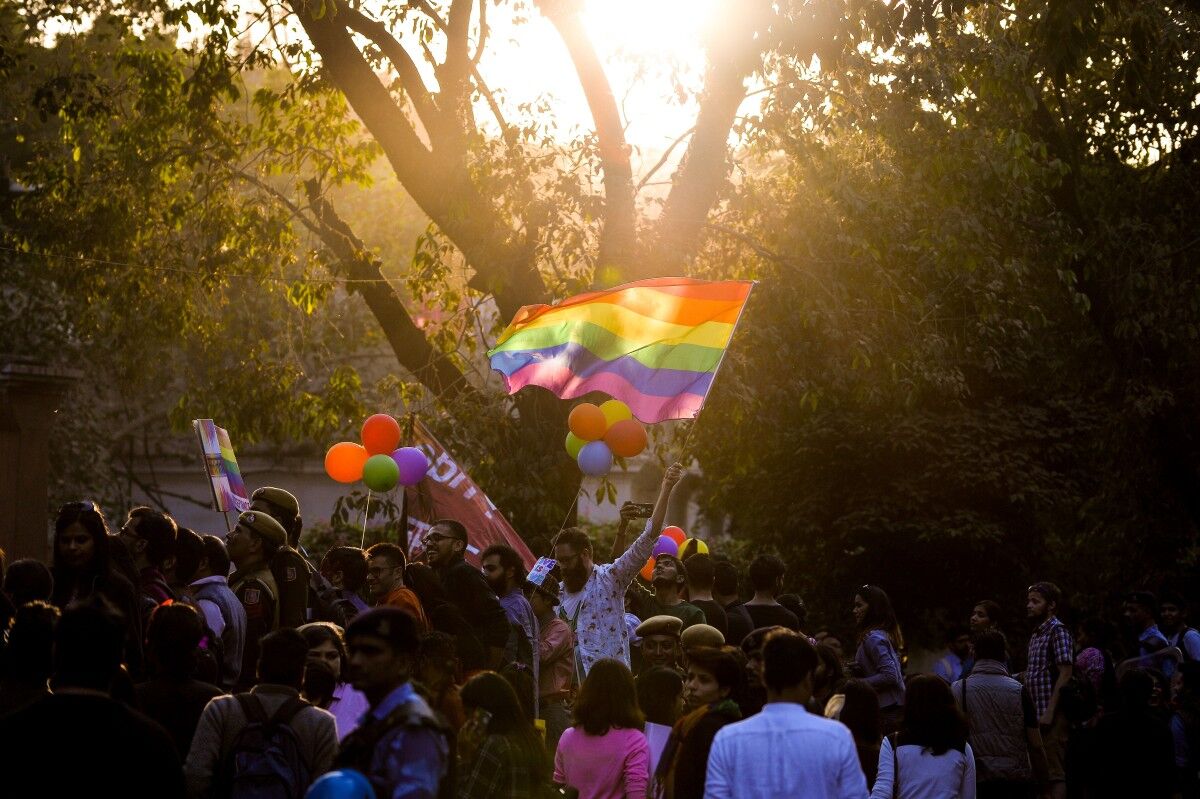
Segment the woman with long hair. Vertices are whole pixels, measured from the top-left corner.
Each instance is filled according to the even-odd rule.
[[[142,627],[137,592],[131,582],[120,574],[113,564],[110,553],[110,545],[113,540],[104,513],[94,502],[84,500],[63,505],[56,516],[52,570],[54,587],[51,602],[62,611],[73,604],[102,600],[121,616],[126,631],[124,661],[132,676],[140,676],[142,669]]]
[[[688,671],[684,691],[686,715],[675,723],[654,775],[654,795],[668,799],[703,799],[708,758],[716,734],[723,726],[741,720],[741,710],[732,697],[743,680],[742,668],[732,654],[715,648],[700,647],[688,650]]]
[[[846,682],[843,689],[844,700],[838,720],[848,728],[853,736],[860,765],[869,787],[873,786],[876,779],[881,743],[880,717],[878,698],[874,691],[862,680],[853,679]]]
[[[1002,617],[1002,608],[996,601],[985,599],[975,603],[969,622],[970,630],[973,635],[990,630],[999,630]]]
[[[909,681],[901,731],[883,739],[879,755],[877,776],[870,799],[974,799],[976,795],[976,772],[973,752],[967,740],[968,724],[945,681],[935,675],[917,675]]]
[[[363,694],[353,688],[347,680],[348,653],[341,628],[329,622],[312,622],[296,628],[308,645],[307,665],[311,667],[322,666],[332,674],[334,685],[328,704],[318,706],[328,711],[334,716],[339,742],[358,726],[359,722],[369,709],[369,702]]]
[[[889,598],[884,589],[871,585],[863,585],[854,596],[853,614],[856,621],[858,644],[852,676],[862,679],[875,690],[879,700],[884,734],[897,730],[904,712],[905,689],[900,652],[904,649],[903,637]]]
[[[458,799],[480,799],[491,798],[526,799],[540,796],[546,783],[547,773],[546,757],[539,735],[526,715],[514,690],[505,678],[494,672],[481,672],[466,682],[460,693],[468,720],[458,738],[459,760],[459,776],[457,792]]]
[[[554,761],[554,782],[578,790],[579,799],[640,799],[645,795],[649,778],[649,747],[643,731],[644,718],[638,706],[634,681],[629,669],[622,662],[602,658],[594,664],[581,685],[574,706],[574,726],[565,731],[560,740]]]

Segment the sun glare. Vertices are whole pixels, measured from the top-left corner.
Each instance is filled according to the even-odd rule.
[[[716,0],[587,0],[583,13],[584,21],[598,49],[614,53],[622,51],[627,55],[644,58],[664,58],[677,60],[693,65],[702,64],[705,28],[712,16]]]

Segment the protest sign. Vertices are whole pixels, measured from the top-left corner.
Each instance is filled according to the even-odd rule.
[[[202,452],[217,511],[239,513],[248,509],[250,502],[227,431],[217,426],[212,419],[192,420]]]
[[[465,556],[469,562],[478,566],[480,553],[490,545],[496,543],[506,544],[516,551],[526,566],[532,565],[535,559],[528,547],[490,500],[452,456],[420,421],[416,420],[413,426],[413,446],[420,448],[429,459],[430,466],[426,477],[416,485],[406,488],[406,508],[408,520],[408,536],[410,555],[421,550],[421,541],[434,521],[441,519],[454,519],[465,525],[470,537]]]

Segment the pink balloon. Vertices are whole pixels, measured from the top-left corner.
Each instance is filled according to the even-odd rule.
[[[430,465],[429,461],[423,451],[415,447],[404,447],[395,450],[391,455],[399,470],[399,484],[406,486],[416,485],[425,477]]]

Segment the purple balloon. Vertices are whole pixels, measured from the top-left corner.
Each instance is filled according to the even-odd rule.
[[[652,556],[657,557],[660,555],[665,555],[677,557],[679,550],[679,545],[670,537],[663,535],[656,542],[652,551]]]
[[[577,458],[578,465],[583,473],[590,476],[604,476],[610,471],[613,461],[613,456],[611,451],[603,441],[592,441],[583,446]]]
[[[416,485],[425,477],[430,465],[429,460],[421,449],[414,447],[403,447],[394,451],[391,456],[398,466],[399,472],[399,484],[406,486]]]

